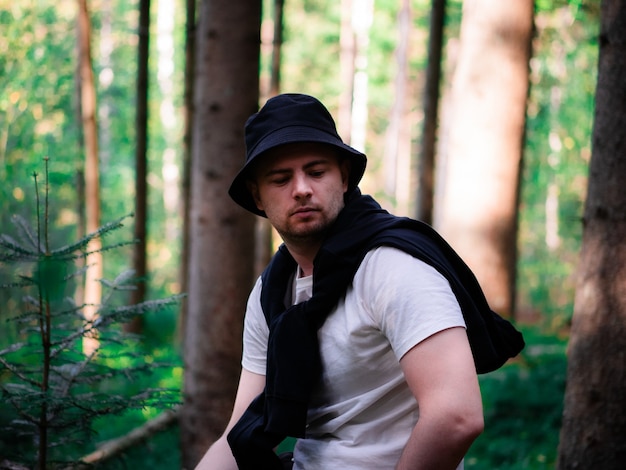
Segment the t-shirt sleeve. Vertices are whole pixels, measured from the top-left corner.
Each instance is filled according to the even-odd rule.
[[[466,327],[460,307],[447,279],[434,268],[426,263],[400,250],[389,247],[380,247],[367,254],[354,279],[354,289],[358,290],[367,314],[372,316],[371,320],[387,338],[398,359],[423,340],[440,331],[454,327]]]
[[[242,361],[242,367],[251,372],[262,375],[266,375],[267,350],[267,346],[269,331],[262,309],[260,301],[261,287],[261,278],[259,278],[252,290],[248,299],[244,322],[243,346]]]

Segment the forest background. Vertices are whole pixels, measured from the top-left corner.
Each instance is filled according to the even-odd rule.
[[[516,318],[529,342],[521,360],[481,379],[488,421],[492,424],[469,453],[467,468],[553,468],[556,458],[565,379],[565,348],[573,309],[575,272],[581,241],[581,221],[591,149],[591,136],[598,53],[599,8],[594,1],[539,0],[535,6],[535,21],[519,211]],[[80,181],[84,158],[76,95],[76,2],[69,0],[38,0],[14,2],[0,0],[0,233],[11,232],[10,217],[16,213],[31,221],[36,213],[32,173],[43,171],[43,157],[50,158],[51,236],[57,244],[76,237],[81,212]],[[148,148],[147,298],[160,298],[181,292],[180,264],[183,235],[182,201],[186,18],[183,0],[152,1],[150,33]],[[93,67],[97,83],[101,220],[107,222],[134,211],[135,113],[139,9],[135,2],[100,0],[89,3],[92,25]],[[314,94],[336,111],[338,94],[340,3],[324,0],[293,0],[285,2],[281,78],[281,90]],[[378,0],[373,5],[367,48],[367,125],[365,144],[369,159],[366,189],[399,215],[413,215],[415,198],[390,195],[383,186],[385,135],[394,101],[399,2]],[[410,142],[415,146],[420,141],[430,8],[430,1],[411,0],[411,31],[407,84],[412,118]],[[144,318],[143,329],[145,358],[180,361],[182,350],[177,307]],[[143,453],[141,468],[180,468],[178,431],[175,426],[144,445],[108,463],[111,469],[131,463]],[[462,1],[447,1],[442,86],[443,116],[459,43]],[[154,408],[94,423],[96,437],[83,449],[86,453],[99,442],[121,435],[157,414]],[[0,289],[0,349],[16,341],[19,331],[6,319],[17,311],[19,300],[10,292]],[[269,81],[272,2],[265,1],[262,34],[261,85]],[[132,247],[124,247],[105,254],[104,278],[111,278],[129,263]],[[155,380],[160,384],[182,389],[182,365],[163,370]],[[8,429],[9,411],[4,403],[0,406],[0,428]],[[113,233],[114,241],[132,238],[130,230]],[[409,178],[407,194],[415,194],[415,176]],[[414,176],[415,160],[401,171]],[[0,276],[8,277],[7,267],[0,264]]]

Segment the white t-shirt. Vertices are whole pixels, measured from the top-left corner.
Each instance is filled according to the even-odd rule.
[[[442,330],[465,325],[460,308],[447,280],[429,265],[399,250],[381,246],[367,254],[353,279],[344,299],[328,317],[318,332],[323,372],[321,383],[313,392],[308,414],[306,438],[298,440],[294,453],[294,470],[363,469],[381,470],[394,468],[418,418],[418,405],[406,383],[399,362],[402,356],[421,341]],[[246,312],[242,366],[257,374],[265,375],[268,329],[260,303],[261,282],[259,278],[250,296]],[[294,299],[298,302],[311,297],[312,277],[294,280]]]

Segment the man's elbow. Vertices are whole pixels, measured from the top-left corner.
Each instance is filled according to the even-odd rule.
[[[455,433],[458,437],[460,441],[464,441],[471,444],[484,430],[484,419],[481,408],[480,412],[476,411],[469,411],[457,416],[455,429]]]
[[[471,420],[468,420],[467,429],[468,436],[471,436],[472,440],[476,439],[484,430],[484,418],[482,412],[480,413],[476,413]]]
[[[440,430],[441,434],[448,442],[453,443],[461,447],[467,447],[484,431],[484,420],[482,406],[479,404],[471,405],[466,402],[452,401],[447,401],[445,405],[439,408],[440,413],[438,418],[440,425]],[[425,411],[423,418],[427,417]]]

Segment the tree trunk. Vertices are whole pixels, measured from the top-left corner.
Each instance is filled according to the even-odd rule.
[[[436,188],[442,192],[440,218],[435,222],[440,230],[474,271],[493,309],[509,317],[514,312],[517,216],[520,168],[524,137],[526,101],[528,93],[528,74],[533,24],[533,0],[506,2],[499,0],[465,0],[463,8],[459,59],[452,87],[453,113],[451,119],[443,188]]]
[[[180,239],[180,218],[181,208],[179,166],[179,145],[178,120],[176,116],[176,77],[174,72],[176,68],[176,50],[175,37],[177,0],[161,0],[157,2],[156,31],[159,39],[156,43],[157,66],[156,81],[161,99],[159,110],[161,129],[161,138],[164,144],[161,152],[162,198],[164,220],[162,224],[163,228],[163,239],[168,247],[173,247]]]
[[[78,57],[81,97],[81,113],[83,130],[85,157],[85,194],[86,228],[87,233],[95,233],[100,226],[100,200],[99,179],[98,136],[96,120],[96,95],[91,55],[91,24],[87,7],[86,0],[78,0],[78,15],[77,22],[79,59]],[[103,258],[100,250],[102,246],[100,238],[93,238],[87,247],[89,254],[86,259],[87,268],[85,276],[84,303],[83,314],[87,321],[92,321],[96,319],[98,307],[101,301],[102,287],[99,281],[103,276]],[[94,331],[94,335],[83,339],[83,352],[88,356],[100,346]]]
[[[76,228],[76,239],[79,240],[86,236],[85,195],[85,180],[82,162],[76,168],[75,182],[77,203],[76,204],[77,221]],[[76,305],[83,305],[84,301],[84,283],[77,283],[74,292],[74,301]],[[85,260],[81,258],[77,258],[75,261],[77,271],[85,268]]]
[[[432,0],[429,34],[428,51],[428,60],[426,72],[426,80],[424,92],[424,118],[421,143],[421,151],[419,157],[419,164],[416,213],[418,219],[429,224],[433,224],[434,176],[436,139],[438,124],[438,114],[442,61],[443,35],[445,15],[446,0]]]
[[[410,2],[406,0],[401,0],[397,18],[398,42],[395,53],[397,71],[394,83],[394,102],[390,111],[389,120],[385,135],[384,160],[384,191],[386,197],[398,213],[402,215],[407,215],[408,209],[408,201],[406,196],[408,183],[401,175],[409,175],[407,170],[410,166],[403,143],[407,140],[404,132],[407,110],[407,91],[409,48],[412,19]]]
[[[186,0],[185,70],[184,75],[184,104],[185,108],[184,119],[183,154],[181,191],[183,220],[182,225],[182,240],[180,270],[181,292],[187,292],[188,281],[189,237],[190,178],[193,116],[193,95],[195,71],[196,2],[198,0]],[[187,302],[186,297],[181,303],[178,320],[178,339],[182,343],[184,338],[187,310]]]
[[[340,83],[341,83],[339,100],[337,126],[338,133],[346,143],[351,143],[352,113],[352,105],[354,89],[355,64],[356,56],[356,39],[354,30],[352,26],[352,18],[353,0],[341,0],[340,47]]]
[[[268,96],[271,97],[279,94],[281,77],[280,71],[281,65],[281,56],[283,40],[283,28],[284,6],[284,0],[274,0],[274,10],[273,19],[274,25],[273,29],[272,52],[270,83]]]
[[[280,93],[281,77],[280,69],[281,69],[282,56],[284,12],[284,0],[274,0],[273,23],[273,32],[271,54],[271,68],[269,80],[269,85],[265,94],[265,98],[268,99]],[[258,217],[255,223],[255,259],[254,270],[255,276],[260,275],[270,261],[273,250],[273,230],[271,225],[267,219]]]
[[[261,1],[234,2],[227,0],[204,0],[201,5],[197,32],[194,95],[194,116],[191,161],[191,191],[189,221],[188,293],[185,343],[184,406],[181,413],[181,437],[184,468],[194,468],[211,443],[223,432],[231,412],[240,372],[243,316],[248,295],[253,282],[254,240],[254,216],[233,203],[226,192],[245,159],[243,127],[248,117],[258,109]]]
[[[146,422],[139,427],[134,429],[122,436],[105,442],[99,445],[97,449],[84,456],[79,459],[80,463],[75,467],[80,470],[86,470],[91,469],[121,455],[126,451],[134,447],[138,446],[152,437],[157,433],[165,430],[177,423],[179,411],[178,409],[170,409],[162,412],[156,417]]]
[[[145,300],[147,267],[146,248],[147,242],[147,156],[148,134],[147,130],[148,116],[148,89],[149,85],[148,70],[150,14],[150,0],[139,0],[138,50],[138,63],[136,93],[136,119],[135,123],[136,133],[135,164],[135,199],[134,238],[136,242],[133,248],[133,267],[138,281],[135,290],[131,291],[131,304],[138,304]],[[138,334],[142,332],[142,317],[138,315],[125,325],[125,331]]]
[[[594,468],[609,470],[623,468],[626,457],[626,288],[626,192],[623,187],[626,176],[626,141],[623,136],[626,125],[626,91],[623,84],[626,74],[626,3],[620,0],[603,0],[601,8],[601,26],[599,42],[599,64],[593,137],[593,146],[583,224],[583,238],[576,290],[573,321],[569,346],[568,369],[558,466],[560,470]]]
[[[355,39],[355,67],[353,83],[352,108],[350,138],[350,145],[363,152],[365,148],[366,135],[368,116],[368,94],[369,84],[368,61],[369,34],[373,20],[374,8],[374,4],[373,0],[353,0],[352,11],[352,24],[354,29]]]

